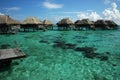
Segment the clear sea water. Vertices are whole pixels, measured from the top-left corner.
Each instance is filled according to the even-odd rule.
[[[21,50],[27,54],[27,57],[22,59],[17,60],[13,60],[10,67],[9,68],[2,71],[0,71],[0,80],[120,80],[120,29],[116,30],[100,30],[94,31],[90,30],[84,31],[66,31],[48,30],[45,32],[41,31],[31,32],[19,32],[18,34],[12,35],[0,35],[0,44],[1,48],[5,47],[10,48],[14,48],[16,47],[15,42],[16,41]],[[77,51],[74,49],[78,47],[90,47],[95,49],[94,52],[108,57],[108,59],[106,60],[101,60],[97,57],[93,58],[89,58],[84,55],[82,51]],[[61,44],[57,45],[56,46],[57,42],[62,42],[76,45],[71,47],[73,48],[62,48],[66,45],[62,45],[62,47],[61,48]]]

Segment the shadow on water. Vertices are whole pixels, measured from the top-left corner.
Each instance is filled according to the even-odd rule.
[[[0,49],[7,49],[11,47],[11,45],[9,44],[2,44],[1,46],[0,44]]]
[[[1,68],[0,66],[0,74],[1,72],[10,71],[11,70],[11,66],[5,66],[7,67],[3,67]]]
[[[8,71],[11,70],[11,62],[13,61],[3,61],[5,62],[1,61],[0,62],[0,72]]]
[[[0,33],[0,35],[7,36],[5,37],[10,37],[11,35],[15,35],[13,34],[8,34]]]
[[[6,80],[6,77],[10,76],[10,74],[11,74],[13,70],[12,69],[12,65],[10,64],[1,64],[0,62],[0,80]]]

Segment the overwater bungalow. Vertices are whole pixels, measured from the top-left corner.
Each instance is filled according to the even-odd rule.
[[[1,33],[5,34],[3,33],[7,34],[13,34],[17,33],[20,29],[20,22],[11,18],[10,16],[6,15],[0,15],[0,33]]]
[[[110,29],[109,25],[103,20],[98,20],[94,23],[95,25],[95,29],[99,29],[108,30]]]
[[[44,29],[43,22],[40,20],[39,19],[40,24],[38,24],[38,30],[43,30]]]
[[[93,22],[88,19],[84,19],[80,20],[77,20],[75,23],[75,28],[76,30],[87,29],[95,29],[94,22]]]
[[[58,29],[59,30],[67,30],[71,29],[74,23],[68,18],[63,18],[62,20],[57,23]]]
[[[105,20],[105,21],[108,25],[110,28],[111,29],[117,29],[117,25],[118,26],[114,21],[110,20]]]
[[[33,17],[29,17],[25,19],[21,25],[21,29],[22,27],[26,33],[26,30],[28,32],[32,30],[33,31],[35,31],[39,29],[40,28],[44,28],[42,26],[42,22],[40,22],[37,18]]]
[[[53,23],[49,20],[44,20],[43,22],[43,26],[47,29],[53,29]]]

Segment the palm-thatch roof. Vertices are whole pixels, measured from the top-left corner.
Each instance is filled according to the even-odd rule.
[[[114,21],[110,20],[105,20],[106,23],[111,27],[117,26],[117,25]]]
[[[10,17],[6,15],[0,15],[0,24],[9,24],[7,25],[16,24],[20,24],[20,22],[16,20],[15,20]]]
[[[30,17],[26,18],[23,22],[23,24],[42,24],[42,22],[36,18],[34,17]]]
[[[94,22],[93,22],[88,19],[81,19],[83,20],[78,20],[74,23],[77,25],[82,25],[80,26],[84,25],[82,26],[87,25],[94,25]]]
[[[58,24],[64,25],[65,24],[71,25],[74,24],[69,18],[63,18],[62,20],[57,23]]]
[[[103,20],[97,20],[95,23],[96,27],[98,25],[102,26],[100,25],[104,26],[107,26],[108,24]]]
[[[43,25],[52,25],[52,22],[49,20],[44,20],[43,23]]]

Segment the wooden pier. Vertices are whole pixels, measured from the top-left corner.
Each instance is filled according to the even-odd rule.
[[[3,70],[5,70],[3,69],[10,66],[13,59],[17,59],[21,58],[26,57],[26,54],[22,52],[19,48],[16,48],[12,49],[1,49],[0,52],[0,71]]]
[[[1,49],[0,52],[0,62],[5,61],[9,61],[10,60],[22,58],[26,56],[26,54],[22,52],[19,48],[16,48],[12,49]]]

